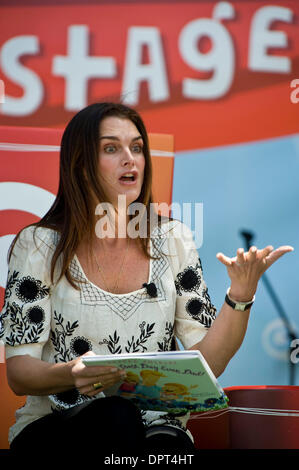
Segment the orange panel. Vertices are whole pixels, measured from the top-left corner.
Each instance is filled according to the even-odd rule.
[[[165,134],[166,135],[158,134],[150,134],[149,136],[153,167],[153,200],[158,203],[164,202],[170,205],[172,201],[172,186],[174,162],[174,140],[173,136]],[[161,208],[161,213],[164,215],[170,215],[168,209]]]

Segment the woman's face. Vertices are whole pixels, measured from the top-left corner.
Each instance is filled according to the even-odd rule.
[[[101,184],[111,203],[116,207],[119,195],[125,195],[127,206],[138,198],[142,187],[144,174],[145,160],[143,152],[143,141],[140,133],[132,121],[128,119],[110,116],[101,121],[100,128],[99,157],[99,175]]]

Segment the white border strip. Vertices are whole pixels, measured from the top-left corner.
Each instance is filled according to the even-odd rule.
[[[168,157],[174,157],[174,153],[172,152],[165,151],[159,150],[150,150],[151,156]]]
[[[9,151],[32,152],[60,152],[60,146],[50,145],[27,144],[9,143],[0,143],[0,150]],[[168,157],[174,157],[174,153],[166,151],[158,150],[150,150],[151,156]]]
[[[48,145],[27,144],[7,143],[1,143],[0,141],[0,150],[8,151],[12,151],[33,152],[56,152],[60,150],[60,146]]]
[[[225,409],[206,411],[191,415],[190,420],[208,419],[217,418],[222,415],[230,412],[250,414],[266,416],[283,416],[294,417],[299,418],[299,410],[277,409],[252,408],[242,407],[232,407],[230,406]]]

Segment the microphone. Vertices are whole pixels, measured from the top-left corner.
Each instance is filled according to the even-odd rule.
[[[290,344],[291,345],[293,340],[297,339],[297,335],[293,328],[293,327],[278,297],[267,276],[265,272],[260,279],[264,284],[275,306],[279,316],[283,323],[287,331],[289,338]],[[256,236],[252,232],[245,230],[241,230],[240,234],[244,239],[246,246],[247,250],[249,250],[252,239]],[[289,363],[290,369],[290,385],[294,385],[294,367],[295,363],[290,359]],[[290,358],[291,358],[292,348],[290,345]]]
[[[144,287],[146,288],[147,294],[151,297],[157,297],[157,289],[156,285],[152,282],[153,283],[144,283],[143,286]]]
[[[241,236],[245,239],[246,247],[248,251],[251,245],[251,242],[254,238],[254,234],[252,232],[245,230],[241,230],[243,231],[240,231]]]

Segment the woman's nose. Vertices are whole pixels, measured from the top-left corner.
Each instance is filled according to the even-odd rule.
[[[124,154],[123,156],[122,163],[125,167],[125,165],[129,165],[134,164],[134,157],[130,149],[129,148],[124,150]]]

